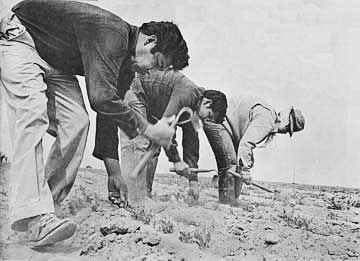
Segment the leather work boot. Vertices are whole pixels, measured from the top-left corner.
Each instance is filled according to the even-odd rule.
[[[225,171],[220,171],[218,177],[218,184],[219,200],[221,204],[228,204],[232,206],[236,204],[235,195],[235,180],[234,178],[231,174],[227,173],[227,170],[223,170]]]
[[[67,218],[65,219],[60,219],[56,217],[53,213],[46,214],[40,215],[34,218],[30,221],[28,225],[29,233],[29,239],[33,247],[38,247],[55,243],[69,238],[75,233],[77,226],[74,222]]]

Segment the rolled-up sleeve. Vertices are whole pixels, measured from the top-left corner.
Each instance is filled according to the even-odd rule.
[[[167,155],[169,162],[175,163],[181,161],[181,159],[179,155],[179,153],[177,149],[176,134],[175,134],[172,141],[172,144],[169,149],[165,149],[164,147],[165,153]]]
[[[250,113],[251,117],[250,122],[246,130],[239,143],[237,155],[237,161],[240,167],[245,170],[248,170],[252,168],[254,164],[254,158],[253,151],[260,143],[265,142],[270,142],[267,140],[273,138],[274,123],[274,119],[271,111],[267,108],[261,105],[256,105],[251,109]]]
[[[93,152],[93,156],[101,160],[104,160],[104,158],[109,158],[119,160],[118,149],[119,144],[118,131],[118,127],[111,117],[108,117],[97,113],[96,121],[96,125],[95,144]]]
[[[183,148],[183,160],[192,168],[198,168],[199,154],[199,142],[198,133],[196,129],[194,127],[192,123],[188,123],[182,126],[183,134],[182,144]]]

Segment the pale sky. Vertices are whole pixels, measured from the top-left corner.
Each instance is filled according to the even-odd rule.
[[[137,25],[150,20],[171,20],[178,24],[188,44],[190,57],[190,66],[184,70],[184,74],[199,85],[209,89],[218,89],[225,92],[230,97],[240,96],[246,94],[261,96],[279,110],[292,105],[301,109],[306,119],[305,130],[295,134],[291,139],[286,135],[279,135],[268,148],[255,150],[255,166],[252,171],[255,179],[271,181],[292,182],[294,175],[297,183],[319,184],[360,187],[360,154],[357,147],[360,143],[359,127],[360,95],[360,2],[352,0],[345,1],[337,0],[230,0],[226,1],[214,0],[181,1],[169,0],[165,1],[155,0],[141,1],[135,0],[117,1],[88,1],[115,13],[130,23]],[[94,114],[88,106],[91,122],[91,128],[83,164],[103,168],[102,163],[91,156],[94,142]],[[215,160],[204,134],[200,130],[201,144],[200,167],[216,167]],[[162,153],[158,168],[159,172],[166,171],[170,165]],[[11,6],[12,0],[0,0],[4,7]],[[5,134],[1,133],[3,141],[0,145],[5,148]],[[45,147],[49,147],[49,139],[45,139]],[[81,78],[83,91],[84,84]]]

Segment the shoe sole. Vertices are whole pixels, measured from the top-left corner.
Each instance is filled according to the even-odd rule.
[[[38,241],[34,242],[32,242],[32,247],[39,247],[53,244],[57,242],[65,240],[71,237],[75,232],[77,228],[77,225],[72,222],[68,221],[62,224],[52,231],[42,239]]]

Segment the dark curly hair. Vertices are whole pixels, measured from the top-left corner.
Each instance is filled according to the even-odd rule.
[[[228,108],[227,99],[225,94],[219,91],[215,90],[207,90],[203,93],[203,97],[211,100],[212,101],[211,108],[213,110],[214,116],[214,121],[217,123],[221,123],[223,122],[226,115],[227,109]]]
[[[172,57],[172,65],[175,70],[180,70],[184,68],[189,65],[188,62],[189,58],[187,45],[177,25],[171,22],[164,22],[166,21],[156,22],[153,21],[148,23],[143,23],[139,30],[142,33],[149,36],[154,34],[157,38],[157,43],[155,47],[151,51],[151,53],[160,52],[167,56]]]

